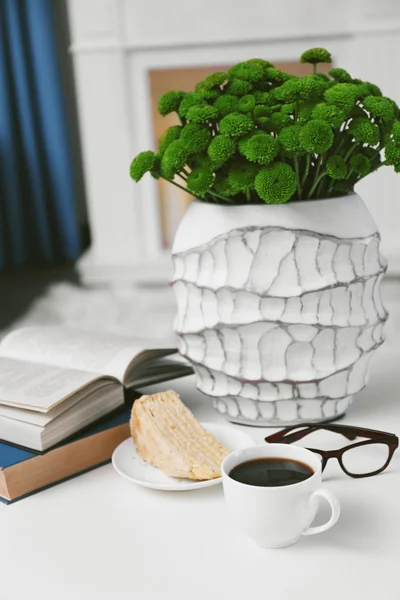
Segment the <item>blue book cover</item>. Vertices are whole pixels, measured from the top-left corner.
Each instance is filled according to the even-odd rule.
[[[103,417],[94,423],[55,446],[43,452],[32,450],[11,444],[7,442],[0,441],[0,472],[25,461],[28,461],[38,456],[47,454],[52,452],[56,449],[116,427],[129,421],[131,409],[133,402],[140,394],[131,390],[125,404],[109,414]],[[103,461],[87,469],[78,472],[66,478],[60,479],[51,484],[32,491],[28,494],[9,500],[0,495],[0,501],[8,504],[51,486],[91,470],[109,462],[109,458],[106,462]]]

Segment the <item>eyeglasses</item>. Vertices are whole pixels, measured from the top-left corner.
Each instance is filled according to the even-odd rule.
[[[336,458],[344,472],[348,475],[355,478],[367,477],[378,474],[387,468],[399,443],[399,439],[395,434],[369,429],[343,425],[327,424],[317,425],[308,424],[286,428],[265,438],[266,443],[293,443],[316,431],[325,430],[340,434],[352,441],[358,437],[363,437],[369,439],[345,446],[337,450],[325,450],[313,448],[306,448],[309,450],[320,455],[322,459],[322,471],[324,470],[329,459]]]

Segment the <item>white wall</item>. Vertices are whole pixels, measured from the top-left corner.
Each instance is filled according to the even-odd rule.
[[[400,2],[393,0],[290,0],[278,3],[274,0],[248,0],[244,3],[233,0],[154,0],[150,3],[137,0],[67,0],[69,11],[84,161],[84,168],[93,245],[80,264],[82,276],[88,281],[114,282],[165,278],[169,276],[167,255],[161,248],[155,184],[149,177],[136,186],[129,180],[128,170],[131,159],[139,151],[153,145],[148,75],[148,69],[179,66],[228,64],[255,56],[264,57],[272,61],[296,60],[304,49],[311,46],[325,46],[333,53],[336,63],[346,68],[355,76],[370,80],[381,86],[386,94],[400,102],[400,80],[397,76],[397,57],[400,46]],[[400,274],[400,248],[397,228],[400,221],[400,176],[396,177],[388,167],[369,178],[358,187],[381,229],[384,253],[388,256],[392,273]]]

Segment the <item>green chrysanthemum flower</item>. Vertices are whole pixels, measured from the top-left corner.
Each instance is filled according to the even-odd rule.
[[[325,121],[315,119],[311,119],[302,129],[300,133],[300,140],[306,151],[319,154],[327,151],[332,146],[334,138],[331,126]]]
[[[215,100],[219,97],[220,97],[222,93],[221,89],[219,87],[209,90],[200,91],[196,92],[201,96],[201,99],[207,102],[207,101],[211,101]]]
[[[357,97],[358,93],[357,86],[353,84],[349,83],[339,83],[334,85],[325,91],[324,97],[327,103],[335,105],[341,108],[346,111],[350,111],[355,104]]]
[[[388,142],[385,148],[385,158],[386,164],[396,166],[400,166],[400,146],[393,140]]]
[[[228,182],[231,188],[234,192],[236,194],[254,189],[254,180],[259,170],[259,166],[253,163],[237,160],[232,163],[228,172]]]
[[[180,141],[187,154],[187,155],[197,153],[206,150],[211,140],[211,132],[207,126],[195,123],[188,123],[182,128],[182,132],[180,137]]]
[[[395,121],[393,124],[392,129],[392,133],[394,142],[400,146],[400,121]]]
[[[178,126],[172,126],[167,129],[161,135],[159,139],[158,147],[158,151],[161,157],[163,155],[166,149],[173,141],[177,140],[180,136],[182,131],[182,127]]]
[[[281,112],[276,112],[271,115],[270,120],[270,130],[275,133],[278,133],[284,128],[291,125],[293,121],[290,116]]]
[[[252,58],[254,59],[250,59],[246,62],[251,65],[256,65],[261,68],[265,71],[269,68],[274,68],[274,65],[268,61],[265,60],[260,58]]]
[[[279,149],[277,141],[273,137],[260,132],[251,136],[242,143],[239,146],[240,153],[244,155],[249,161],[263,165],[271,163],[277,155]]]
[[[186,115],[187,119],[195,123],[205,123],[209,120],[218,119],[218,112],[216,108],[206,104],[202,105],[195,105],[189,108]]]
[[[253,95],[249,94],[246,95],[240,98],[238,105],[238,109],[240,112],[247,113],[252,111],[255,107],[255,99]]]
[[[317,64],[320,63],[332,63],[332,57],[330,53],[326,49],[322,48],[311,48],[303,53],[300,58],[300,62],[303,63]]]
[[[350,159],[350,166],[351,170],[358,174],[362,176],[366,176],[370,172],[371,168],[370,162],[366,156],[360,153],[353,155]]]
[[[291,78],[289,74],[282,70],[275,68],[268,68],[266,71],[266,76],[268,80],[269,81],[275,84],[279,84],[283,83]]]
[[[319,103],[313,108],[312,115],[314,119],[316,119],[328,122],[331,125],[337,128],[346,120],[346,112],[341,108],[337,106],[324,103]]]
[[[137,155],[130,165],[130,176],[137,182],[141,180],[145,173],[152,171],[156,164],[156,156],[154,152],[150,151],[143,151]]]
[[[314,103],[306,102],[299,102],[298,105],[297,117],[297,121],[303,124],[311,120],[312,118],[312,114],[314,106],[315,106]]]
[[[158,111],[160,115],[165,116],[173,112],[178,112],[179,107],[185,92],[174,90],[173,91],[169,91],[161,95],[158,101]]]
[[[184,94],[184,96],[179,106],[178,113],[180,117],[186,117],[188,110],[193,106],[203,103],[202,95],[199,93],[193,92],[189,92]]]
[[[256,121],[259,130],[270,133],[272,131],[269,117],[258,117]]]
[[[254,183],[257,194],[268,204],[278,204],[287,202],[294,194],[297,186],[295,173],[289,165],[281,162],[275,162],[270,165],[263,167],[256,177]]]
[[[296,103],[292,102],[294,103],[285,104],[281,106],[281,112],[284,114],[289,115],[294,114],[294,113],[296,109]]]
[[[214,102],[214,106],[218,111],[219,117],[223,117],[233,112],[237,112],[239,100],[236,96],[226,94],[221,96]]]
[[[315,76],[321,79],[326,82],[331,83],[332,83],[331,80],[326,74],[322,73],[316,73]]]
[[[167,179],[172,179],[174,175],[180,172],[185,165],[188,157],[188,151],[183,145],[181,139],[172,142],[165,151],[161,159],[161,175]]]
[[[271,111],[270,107],[269,107],[262,105],[256,105],[254,109],[253,114],[254,118],[257,119],[260,117],[266,117],[270,115]]]
[[[227,162],[227,161],[234,153],[236,149],[236,145],[233,139],[227,136],[223,135],[216,135],[212,140],[208,148],[207,152],[212,164],[215,169],[217,169]]]
[[[392,100],[386,97],[378,97],[370,95],[365,98],[363,102],[364,107],[373,117],[382,119],[385,122],[389,122],[394,120],[395,116],[395,106]]]
[[[352,120],[349,126],[348,130],[352,135],[356,141],[374,146],[379,143],[380,139],[380,131],[378,126],[367,119],[369,118],[357,118]]]
[[[250,132],[254,127],[253,121],[249,115],[235,112],[224,117],[220,122],[220,133],[232,137],[240,137]]]
[[[254,90],[253,95],[255,99],[257,105],[269,104],[269,93],[264,91]]]
[[[256,62],[245,61],[237,64],[228,70],[228,75],[230,80],[237,78],[253,83],[258,81],[262,79],[265,72],[265,68],[260,64]]]
[[[187,187],[190,192],[194,195],[202,199],[209,190],[212,185],[214,180],[214,174],[207,169],[203,168],[197,168],[190,172],[187,178]]]
[[[346,178],[347,172],[347,167],[346,163],[342,157],[338,155],[333,155],[327,160],[326,165],[326,169],[328,176],[332,179],[337,180],[341,180]]]
[[[370,94],[373,96],[382,96],[382,93],[379,87],[376,85],[370,82],[366,82],[367,85],[370,91]]]
[[[227,80],[227,73],[223,72],[214,72],[207,76],[206,76],[204,80],[198,83],[195,89],[201,92],[207,90],[212,90],[215,86],[219,86],[224,84]]]
[[[307,100],[313,100],[322,99],[324,94],[328,87],[326,82],[314,75],[305,76],[298,80],[299,94],[302,99]]]
[[[243,79],[237,78],[230,80],[228,84],[224,87],[224,92],[231,95],[240,97],[243,96],[251,91],[253,87],[250,82]]]
[[[279,133],[278,137],[278,141],[282,151],[282,155],[289,157],[300,156],[306,153],[306,152],[300,140],[300,134],[302,130],[302,126],[298,125],[291,125],[293,126],[286,127]]]
[[[336,81],[339,83],[352,83],[352,78],[348,72],[344,69],[340,68],[334,68],[329,71],[329,75]]]
[[[273,90],[273,96],[278,100],[285,103],[291,103],[296,101],[300,96],[300,89],[301,85],[300,82],[301,80],[297,78],[291,78],[279,87]]]

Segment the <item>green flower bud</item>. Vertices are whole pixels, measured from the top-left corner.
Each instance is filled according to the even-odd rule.
[[[182,127],[178,126],[172,126],[167,129],[161,135],[159,139],[158,146],[158,151],[161,157],[163,155],[166,149],[173,141],[177,140],[180,136],[182,131]]]
[[[303,53],[300,58],[300,62],[303,63],[317,64],[320,63],[332,63],[332,57],[330,53],[326,49],[322,48],[311,48]]]
[[[382,119],[385,122],[389,122],[394,120],[395,116],[395,106],[392,100],[386,97],[378,97],[370,95],[365,98],[363,102],[364,107],[373,117]]]
[[[231,95],[240,97],[245,95],[251,91],[253,87],[250,82],[243,79],[237,78],[230,80],[228,84],[224,87],[224,92]]]
[[[298,104],[297,121],[303,124],[311,120],[312,118],[312,114],[314,106],[314,103],[306,102],[300,102]]]
[[[298,125],[291,125],[293,126],[286,127],[279,133],[278,137],[278,141],[284,156],[291,157],[304,155],[306,152],[300,140],[300,134],[302,130],[302,126]]]
[[[179,106],[178,111],[178,115],[185,118],[189,109],[193,106],[204,103],[201,93],[189,92],[184,94],[184,96]]]
[[[184,95],[184,92],[175,90],[169,91],[160,96],[158,100],[158,111],[160,115],[165,116],[173,112],[177,112],[179,108],[182,99]]]
[[[352,135],[356,141],[367,144],[373,146],[377,145],[380,140],[380,131],[378,126],[367,119],[369,118],[357,118],[352,120],[349,126],[348,130]]]
[[[186,163],[189,153],[183,145],[181,139],[172,142],[165,151],[161,159],[161,173],[164,178],[171,179],[182,170]]]
[[[257,105],[268,104],[269,102],[269,93],[264,91],[254,90],[253,95],[255,99]]]
[[[254,181],[259,169],[258,165],[238,160],[233,162],[230,167],[228,173],[228,182],[231,188],[234,192],[236,194],[254,189]]]
[[[238,109],[240,112],[247,113],[252,111],[255,107],[255,99],[253,95],[249,94],[248,94],[240,98],[238,105]]]
[[[260,132],[253,135],[241,143],[239,143],[239,150],[248,160],[262,165],[267,164],[273,161],[278,153],[278,143],[273,137]]]
[[[256,105],[254,109],[253,114],[254,118],[257,119],[260,117],[266,117],[270,115],[271,113],[270,107],[269,107],[262,105]]]
[[[336,81],[339,83],[352,83],[352,79],[349,73],[345,70],[341,68],[334,68],[329,71],[329,75]]]
[[[182,129],[182,132],[180,137],[180,141],[187,154],[187,155],[197,153],[206,150],[211,140],[211,132],[207,126],[191,122],[186,124]]]
[[[256,121],[258,128],[262,131],[268,132],[270,133],[272,131],[271,127],[270,118],[268,117],[258,117]]]
[[[370,94],[373,96],[382,96],[382,93],[379,87],[373,83],[367,82],[366,83],[370,91]]]
[[[220,117],[223,117],[233,112],[237,112],[239,99],[233,95],[225,94],[217,99],[214,103],[214,108],[216,108]]]
[[[287,202],[292,197],[296,190],[297,186],[295,173],[289,165],[281,162],[276,162],[262,168],[255,178],[255,189],[261,199],[268,204],[278,204]]]
[[[220,122],[220,133],[232,137],[240,137],[251,131],[254,127],[254,123],[249,115],[234,112],[224,117]]]
[[[224,135],[216,135],[212,140],[208,148],[207,152],[212,164],[215,170],[217,169],[227,162],[228,159],[234,154],[236,149],[236,145],[232,138],[228,137]]]
[[[305,124],[300,133],[300,140],[306,151],[319,154],[327,151],[332,146],[334,138],[331,126],[325,121],[314,119]]]
[[[350,111],[355,104],[357,97],[358,93],[357,86],[353,84],[349,83],[339,83],[334,85],[325,91],[324,97],[327,103],[335,105],[345,110],[346,111]]]
[[[314,108],[312,112],[312,117],[315,119],[325,121],[334,127],[338,128],[346,119],[346,112],[341,108],[337,106],[324,103],[318,103]]]
[[[296,103],[288,103],[290,104],[285,104],[281,106],[281,112],[284,114],[289,115],[294,114],[294,113],[296,109]]]
[[[342,157],[338,155],[333,155],[327,160],[326,165],[326,170],[330,178],[336,180],[341,180],[346,178],[347,172],[347,167],[346,163]]]
[[[150,151],[143,151],[137,155],[130,165],[130,175],[136,182],[140,181],[144,174],[151,171],[155,167],[156,163],[156,156],[154,152]]]
[[[264,72],[269,68],[273,68],[275,66],[271,63],[263,59],[258,58],[254,58],[247,61],[246,62],[251,65],[256,65],[259,67],[263,68]]]
[[[191,171],[187,178],[187,187],[190,192],[194,195],[202,199],[209,190],[213,184],[214,178],[214,174],[207,169],[203,168],[198,168]]]
[[[187,119],[195,123],[205,123],[209,120],[218,119],[218,113],[217,109],[212,106],[205,104],[201,105],[195,105],[189,108],[186,115]]]
[[[366,156],[360,153],[353,155],[350,159],[350,166],[351,170],[358,174],[362,176],[366,176],[370,172],[371,168],[370,162]]]
[[[260,64],[256,62],[245,61],[237,64],[228,70],[228,75],[230,80],[237,78],[253,83],[258,81],[262,79],[265,72],[265,68]]]

